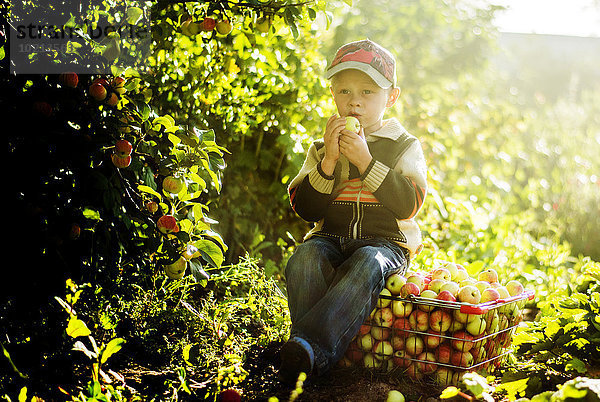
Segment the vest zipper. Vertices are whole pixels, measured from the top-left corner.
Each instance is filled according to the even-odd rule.
[[[364,184],[361,184],[360,190],[359,190],[356,201],[357,207],[357,218],[355,222],[354,226],[352,230],[353,236],[354,239],[358,239],[358,227],[362,218],[361,213],[360,201],[363,187]]]

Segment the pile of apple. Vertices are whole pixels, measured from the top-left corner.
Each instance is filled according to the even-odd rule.
[[[401,369],[410,377],[417,380],[429,377],[441,385],[456,384],[467,370],[489,369],[491,363],[499,366],[501,351],[509,346],[514,328],[522,319],[521,309],[527,297],[524,287],[518,280],[501,281],[495,268],[487,268],[472,278],[462,265],[447,261],[436,261],[428,272],[412,271],[403,275],[395,274],[388,277],[376,307],[353,339],[340,364],[346,366],[358,365],[372,369],[386,370]]]

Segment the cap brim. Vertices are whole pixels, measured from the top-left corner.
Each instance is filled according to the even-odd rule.
[[[345,61],[334,66],[330,68],[326,71],[326,78],[329,79],[334,75],[339,72],[345,70],[352,69],[359,70],[365,73],[374,80],[376,84],[382,88],[386,89],[392,87],[393,83],[391,82],[380,73],[376,69],[369,65],[361,62],[353,61]]]

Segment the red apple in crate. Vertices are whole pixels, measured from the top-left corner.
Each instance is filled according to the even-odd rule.
[[[423,379],[424,375],[418,369],[416,362],[412,362],[407,368],[405,372],[411,379],[419,381]]]
[[[405,300],[392,300],[391,304],[391,308],[394,315],[394,316],[399,317],[406,317],[410,315],[413,309],[413,304]]]
[[[450,363],[455,366],[467,368],[472,366],[474,362],[474,360],[473,356],[470,352],[466,352],[454,351],[454,353],[452,354]]]
[[[498,274],[496,270],[492,268],[487,268],[479,273],[476,280],[485,281],[491,284],[491,283],[498,282],[499,280]]]
[[[424,341],[420,336],[416,335],[412,335],[406,338],[405,345],[405,351],[412,356],[415,356],[423,352],[424,348]]]
[[[429,328],[429,313],[423,311],[419,309],[413,311],[409,317],[409,322],[412,330],[424,332]]]
[[[370,332],[372,327],[370,324],[362,324],[360,328],[359,327],[358,335],[360,336],[366,334]]]
[[[451,345],[447,343],[443,343],[434,351],[436,358],[437,362],[445,364],[449,364],[451,359],[451,357],[454,351]]]
[[[394,320],[394,316],[392,312],[391,308],[387,307],[385,308],[381,308],[376,311],[372,319],[373,325],[383,327],[390,328],[392,325]]]
[[[421,290],[418,285],[412,282],[406,282],[402,287],[400,293],[401,298],[406,298],[410,295],[418,296],[420,294]]]
[[[389,328],[381,327],[377,326],[373,326],[370,331],[371,336],[376,340],[384,340],[389,339],[389,338],[391,334],[391,329]]]
[[[497,289],[489,287],[487,288],[486,288],[481,292],[481,296],[480,301],[482,303],[491,302],[500,299],[500,294]]]
[[[443,290],[439,292],[436,298],[437,300],[451,302],[456,302],[456,298],[455,297],[450,291],[446,290]]]
[[[347,358],[354,363],[361,361],[363,357],[364,353],[364,352],[355,348],[350,348],[345,352],[345,357]]]
[[[405,349],[405,342],[406,336],[403,335],[393,334],[390,341],[394,350],[396,351]]]
[[[473,285],[467,285],[462,287],[459,291],[457,295],[457,300],[460,302],[473,304],[477,304],[480,302],[481,296],[479,289]]]
[[[406,282],[409,283],[413,283],[417,285],[419,289],[419,292],[423,290],[425,285],[425,276],[419,273],[412,273],[407,277]]]
[[[411,361],[411,356],[404,350],[396,350],[393,355],[392,359],[394,364],[399,367],[402,368],[406,368],[410,365]]]
[[[420,373],[427,375],[433,373],[437,368],[435,356],[433,352],[423,352],[417,356],[418,362],[416,362],[417,367]]]
[[[473,347],[473,342],[474,336],[469,333],[465,331],[461,330],[452,334],[451,344],[453,348],[458,351],[465,352],[469,351]]]
[[[452,315],[443,309],[436,309],[430,314],[429,319],[429,326],[432,330],[440,333],[445,332],[450,328],[452,321]]]
[[[407,331],[409,331],[412,329],[408,318],[399,318],[394,321],[392,325],[392,329],[393,335],[398,336],[400,336],[406,338],[411,333]]]
[[[485,359],[486,355],[486,349],[485,345],[481,344],[482,345],[477,345],[470,350],[470,353],[473,355],[474,361],[479,362],[483,361]]]
[[[451,281],[451,274],[449,270],[445,268],[441,267],[434,270],[431,275],[431,280],[440,279],[447,281]]]
[[[430,330],[427,331],[427,335],[424,335],[424,341],[426,348],[426,350],[432,350],[436,348],[443,342],[444,338],[442,338],[441,333],[434,331],[430,329]]]

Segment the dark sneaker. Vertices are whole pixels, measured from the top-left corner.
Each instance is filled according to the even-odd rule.
[[[314,354],[311,346],[303,338],[293,337],[283,345],[280,351],[281,363],[279,371],[279,377],[282,382],[291,385],[295,384],[300,373],[303,372],[308,376],[312,370],[314,362]]]

